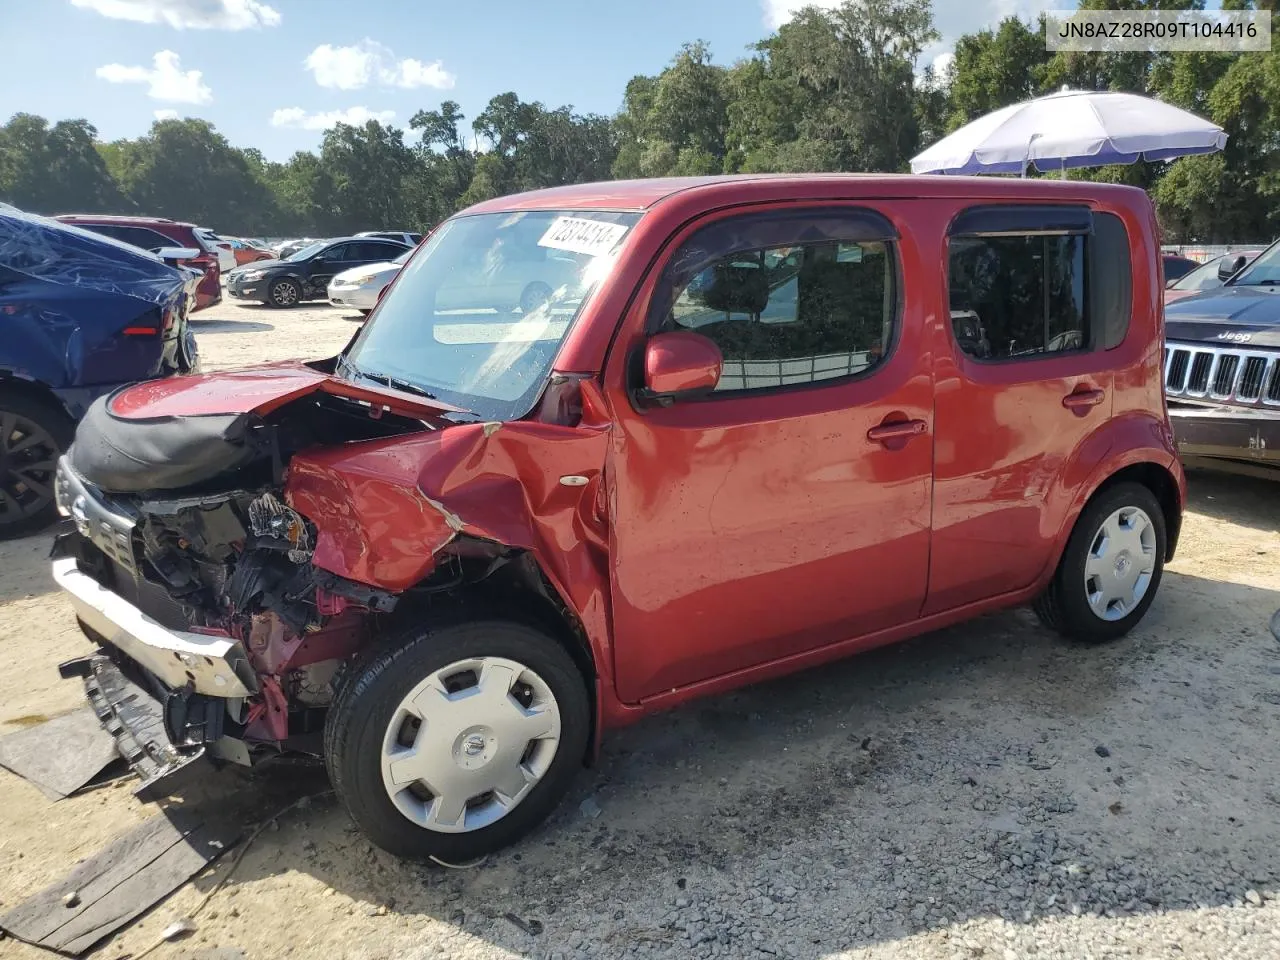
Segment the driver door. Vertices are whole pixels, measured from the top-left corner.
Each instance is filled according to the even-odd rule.
[[[621,700],[635,702],[909,622],[917,617],[925,599],[930,540],[933,396],[925,308],[905,300],[903,290],[926,289],[917,258],[905,264],[890,215],[901,200],[874,210],[862,207],[744,211],[692,230],[677,241],[646,306],[642,293],[628,322],[648,334],[684,329],[714,340],[725,358],[719,386],[706,397],[638,407],[628,381],[611,386],[615,421],[609,466],[615,679]]]
[[[338,274],[358,264],[350,256],[355,244],[347,243],[333,246],[314,257],[310,263],[310,274],[307,280],[312,295],[325,295],[329,282]]]

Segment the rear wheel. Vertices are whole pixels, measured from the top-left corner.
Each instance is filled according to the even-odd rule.
[[[74,426],[65,413],[46,401],[12,391],[0,391],[0,541],[33,533],[49,525],[56,517],[54,482],[57,459],[69,445],[74,434]]]
[[[514,622],[486,620],[412,631],[401,643],[369,655],[354,667],[330,712],[325,731],[325,752],[330,778],[353,819],[376,844],[395,855],[410,858],[437,858],[451,864],[471,860],[515,842],[541,822],[565,794],[585,755],[590,721],[588,696],[582,676],[563,647],[544,633]]]
[[[1098,643],[1117,639],[1130,631],[1141,620],[1155,598],[1162,576],[1167,543],[1164,515],[1158,500],[1148,488],[1138,483],[1120,483],[1096,496],[1080,515],[1051,584],[1033,605],[1043,623],[1067,637],[1083,643]]]
[[[268,289],[268,300],[271,306],[279,308],[295,307],[302,299],[302,290],[296,281],[286,278],[282,278],[273,282]]]

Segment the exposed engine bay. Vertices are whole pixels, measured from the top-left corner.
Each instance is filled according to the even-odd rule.
[[[126,678],[161,703],[168,744],[244,764],[286,748],[318,753],[323,717],[343,665],[378,636],[382,620],[399,606],[487,578],[509,561],[513,552],[497,543],[457,536],[443,552],[425,551],[429,574],[409,591],[389,591],[343,577],[313,564],[318,536],[317,526],[286,502],[290,461],[303,450],[346,448],[436,431],[449,424],[401,415],[356,399],[319,392],[294,400],[268,413],[128,421],[112,414],[109,397],[95,405],[58,471],[57,500],[76,528],[59,536],[54,555],[69,559],[107,598],[118,596],[188,645],[158,659],[154,647],[137,645],[115,618],[99,617],[81,587],[58,578],[71,591],[85,632],[99,641]],[[107,710],[93,694],[122,684],[97,675],[89,691],[101,718]],[[104,670],[100,660],[70,670],[84,676]],[[157,754],[164,744],[130,749]]]

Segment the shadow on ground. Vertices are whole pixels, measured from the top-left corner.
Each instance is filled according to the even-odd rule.
[[[246,321],[225,319],[209,320],[203,320],[196,318],[191,321],[193,332],[198,335],[230,333],[234,334],[269,331],[275,330],[275,325],[270,323],[255,321]]]
[[[1280,480],[1272,481],[1254,477],[1239,476],[1202,470],[1188,471],[1188,496],[1187,509],[1218,520],[1223,520],[1263,531],[1280,531]]]
[[[49,531],[35,535],[19,539],[0,542],[0,605],[47,594],[56,589],[50,571],[49,554],[53,539]]]

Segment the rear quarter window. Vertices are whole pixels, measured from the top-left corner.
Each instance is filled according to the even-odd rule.
[[[1115,348],[1125,339],[1131,310],[1131,266],[1127,233],[1119,216],[1090,210],[1084,206],[1015,205],[972,208],[962,213],[951,226],[948,251],[948,283],[953,334],[960,349],[974,359],[991,362],[1010,362],[1069,352]]]

